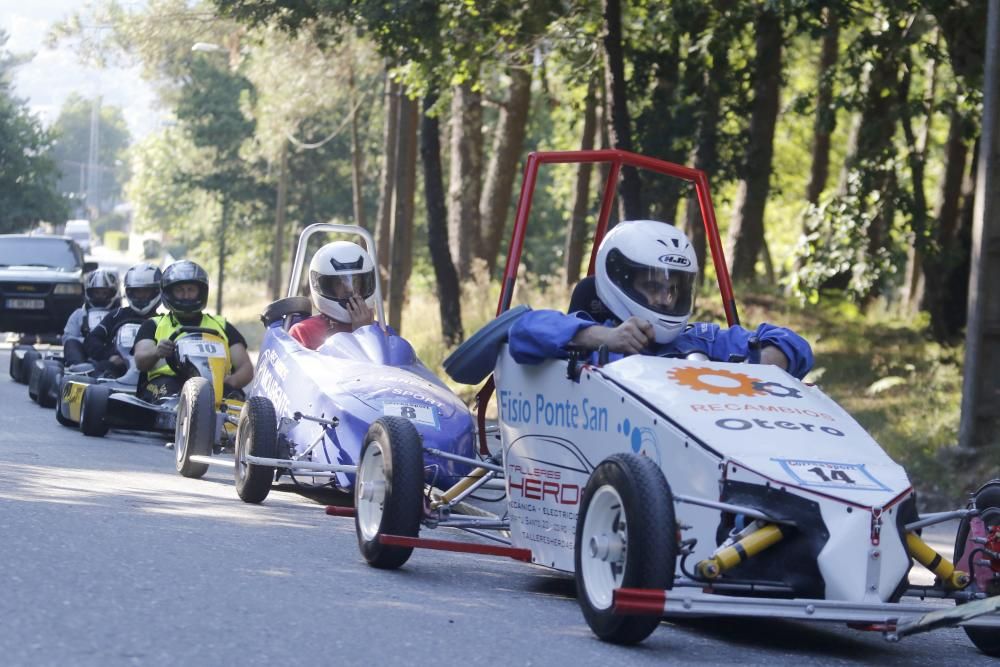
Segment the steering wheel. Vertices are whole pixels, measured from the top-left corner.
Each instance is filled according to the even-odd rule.
[[[216,336],[220,336],[219,331],[211,328],[192,326],[183,326],[172,332],[168,340],[175,341],[180,335],[201,333]],[[187,374],[180,362],[179,356],[176,348],[174,353],[165,359],[168,366],[179,377],[183,377]]]

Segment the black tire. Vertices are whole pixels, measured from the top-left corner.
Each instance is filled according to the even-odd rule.
[[[109,428],[105,420],[107,409],[108,400],[112,392],[110,388],[98,385],[92,385],[85,389],[81,406],[80,425],[81,431],[85,436],[102,437],[107,434]]]
[[[974,506],[980,510],[982,519],[988,532],[995,526],[1000,525],[1000,480],[993,480],[983,485],[973,496]],[[969,567],[969,555],[964,553],[971,522],[971,518],[963,518],[957,531],[954,552],[954,562],[956,567],[972,575],[972,582],[967,590],[985,593],[990,596],[1000,595],[1000,586],[995,581],[984,590],[977,583],[974,576],[974,568]],[[974,645],[983,653],[992,657],[1000,657],[1000,632],[991,628],[964,627],[965,632]]]
[[[22,384],[27,384],[31,377],[31,369],[35,367],[35,362],[42,358],[41,352],[33,348],[28,348],[21,359],[21,368],[18,372],[18,377],[17,381]]]
[[[61,380],[62,374],[62,364],[58,362],[46,362],[40,373],[36,390],[37,392],[37,401],[40,406],[44,408],[52,408],[56,406],[58,397],[56,392]]]
[[[178,403],[174,445],[176,470],[184,477],[193,478],[200,478],[208,471],[208,464],[192,462],[189,456],[196,455],[211,456],[215,430],[215,411],[214,388],[207,378],[196,377],[188,380],[183,386]]]
[[[262,396],[253,396],[244,405],[241,412],[236,438],[234,475],[237,494],[246,503],[259,503],[266,499],[274,479],[275,467],[265,466],[242,463],[243,459],[246,454],[266,458],[278,458],[277,431],[277,419],[273,405],[270,400]]]
[[[25,367],[28,377],[28,395],[31,401],[38,403],[38,387],[43,369],[48,362],[47,360],[35,359],[30,366]]]
[[[31,368],[35,361],[41,357],[40,353],[30,346],[17,346],[25,352],[18,362],[12,361],[12,370],[16,368],[16,372],[12,373],[12,377],[20,384],[26,384],[30,378],[29,374]],[[15,355],[15,350],[12,350],[12,360]]]
[[[9,365],[9,374],[12,380],[18,383],[21,383],[20,377],[22,366],[22,357],[18,356],[17,352],[29,349],[28,346],[18,345],[14,345],[11,350]]]
[[[77,423],[63,416],[62,411],[62,406],[61,401],[56,403],[54,412],[56,420],[60,425],[67,427],[76,427]]]
[[[672,493],[660,467],[650,459],[630,453],[620,453],[607,458],[595,469],[584,490],[576,529],[575,574],[578,601],[589,627],[601,640],[618,644],[633,644],[642,641],[659,625],[660,617],[617,615],[613,613],[611,591],[621,587],[663,590],[672,588],[678,550]],[[611,563],[612,556],[602,558],[590,549],[600,550],[601,546],[596,540],[596,532],[606,526],[612,538],[624,536],[620,544],[624,549],[623,561]]]
[[[369,564],[379,569],[395,569],[403,565],[412,554],[412,548],[380,544],[379,536],[383,534],[417,537],[423,512],[423,494],[424,484],[422,442],[416,429],[409,420],[397,417],[382,417],[372,424],[364,438],[355,486],[355,526],[360,551]],[[378,482],[382,484],[379,496],[365,496],[376,489]]]

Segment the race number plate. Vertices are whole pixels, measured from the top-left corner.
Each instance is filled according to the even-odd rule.
[[[43,299],[26,299],[12,298],[6,300],[6,306],[8,309],[31,310],[43,310],[45,307],[45,303]]]
[[[779,463],[796,483],[802,486],[881,491],[891,490],[870,474],[862,463],[844,463],[797,459],[772,459]]]
[[[88,328],[91,330],[95,329],[103,320],[108,313],[108,311],[102,309],[100,310],[92,310],[87,312],[87,320]]]
[[[178,354],[181,356],[196,357],[219,358],[225,358],[226,352],[224,345],[220,342],[183,338],[177,342]]]
[[[387,416],[394,416],[406,418],[413,422],[431,426],[438,430],[439,426],[436,412],[432,407],[416,404],[397,402],[383,402],[383,414]]]
[[[128,350],[132,348],[140,325],[135,323],[129,323],[121,326],[116,335],[117,343],[118,347]]]

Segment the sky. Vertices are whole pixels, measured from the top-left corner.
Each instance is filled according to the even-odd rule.
[[[51,25],[85,5],[79,0],[0,0],[0,25],[10,36],[5,48],[14,53],[34,52],[35,56],[32,61],[18,68],[14,79],[15,93],[28,101],[29,108],[40,117],[45,125],[51,124],[57,116],[64,100],[75,91],[88,99],[100,93],[104,103],[120,107],[134,139],[140,138],[153,131],[161,124],[162,117],[156,108],[155,96],[150,86],[140,79],[138,68],[101,70],[83,66],[69,47],[61,45],[52,50],[44,45],[45,37]]]

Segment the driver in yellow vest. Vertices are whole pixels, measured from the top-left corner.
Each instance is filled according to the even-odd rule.
[[[138,330],[134,347],[134,357],[137,368],[147,374],[146,392],[153,398],[179,394],[183,384],[165,360],[175,352],[176,343],[169,337],[184,325],[215,330],[228,343],[230,353],[231,369],[224,379],[225,392],[229,394],[246,386],[253,378],[253,364],[248,354],[245,337],[221,316],[204,313],[208,298],[208,278],[206,272],[194,262],[183,260],[172,264],[164,270],[161,283],[163,304],[170,310],[167,314],[155,316],[144,322]]]

